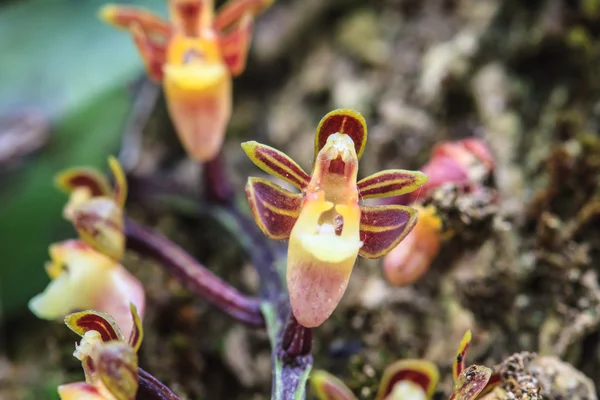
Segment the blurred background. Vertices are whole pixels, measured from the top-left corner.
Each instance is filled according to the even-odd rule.
[[[448,213],[458,218],[464,233],[446,244],[426,275],[412,286],[392,287],[383,279],[380,261],[359,261],[347,292],[331,320],[317,330],[314,348],[315,365],[339,375],[363,398],[371,398],[376,377],[387,363],[402,357],[425,357],[439,364],[444,377],[438,398],[450,391],[449,371],[455,349],[467,327],[473,330],[475,339],[469,358],[492,366],[518,350],[561,357],[600,385],[600,232],[597,228],[600,214],[600,119],[600,0],[373,0],[279,0],[258,18],[246,72],[234,81],[233,115],[222,154],[239,195],[248,175],[261,175],[239,148],[242,140],[256,140],[283,150],[309,171],[313,155],[313,132],[321,117],[336,107],[356,108],[367,119],[369,138],[360,168],[361,177],[388,168],[418,169],[428,161],[432,147],[447,140],[476,136],[486,142],[496,161],[493,183],[498,195],[497,205],[450,203]],[[50,244],[76,235],[60,214],[67,197],[54,188],[53,176],[62,169],[83,164],[105,169],[108,154],[120,155],[131,181],[129,215],[162,231],[227,280],[248,292],[256,291],[257,279],[234,240],[212,218],[178,200],[152,204],[157,182],[171,182],[189,194],[201,194],[201,167],[186,157],[167,115],[162,90],[145,77],[141,60],[129,36],[102,23],[96,15],[104,0],[0,0],[0,379],[0,399],[54,399],[56,384],[81,379],[81,367],[71,355],[74,338],[62,324],[36,320],[27,309],[27,301],[46,286],[48,279],[43,267]],[[193,399],[267,399],[270,386],[270,362],[267,335],[238,326],[190,294],[155,265],[128,254],[123,264],[145,283],[149,303],[140,363],[179,393]],[[166,15],[164,0],[118,2],[136,4]],[[576,379],[587,382],[576,370],[570,371]]]

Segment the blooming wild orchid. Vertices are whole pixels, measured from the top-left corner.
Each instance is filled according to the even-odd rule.
[[[138,360],[137,353],[143,338],[143,328],[135,307],[131,304],[131,318],[134,322],[130,335],[127,339],[113,318],[108,314],[90,310],[67,315],[65,322],[69,328],[82,337],[73,354],[82,364],[85,375],[85,382],[77,382],[58,386],[59,397],[63,400],[135,400],[138,389]]]
[[[428,400],[432,398],[438,384],[439,374],[437,367],[429,361],[417,359],[406,359],[395,362],[386,368],[378,389],[376,400]],[[342,381],[325,371],[318,370],[311,375],[310,380],[313,391],[319,400],[357,400],[357,398]]]
[[[244,71],[252,33],[254,16],[270,6],[273,0],[231,0],[214,13],[213,0],[169,0],[170,23],[142,8],[113,5],[108,5],[101,10],[101,17],[110,24],[129,31],[145,64],[148,75],[155,81],[163,84],[169,112],[182,143],[189,155],[200,162],[211,161],[219,152],[231,114],[232,76],[237,76]]]
[[[123,172],[117,160],[112,158],[108,160],[115,177],[115,188],[111,189],[107,178],[101,173],[91,168],[72,168],[60,174],[57,178],[57,185],[70,193],[70,198],[64,210],[65,217],[73,223],[81,238],[77,240],[67,240],[50,246],[49,251],[51,261],[46,264],[46,270],[51,280],[45,290],[30,300],[29,307],[36,316],[43,319],[61,319],[71,312],[84,309],[94,309],[111,314],[123,329],[130,330],[133,323],[130,314],[130,303],[134,304],[143,316],[145,305],[145,296],[142,284],[121,265],[125,241],[123,231],[123,208],[127,191],[127,187]]]
[[[256,223],[269,238],[280,240],[289,239],[287,267],[287,282],[293,314],[299,323],[307,327],[315,327],[323,323],[331,314],[341,299],[349,281],[350,275],[358,255],[368,258],[380,258],[393,248],[408,234],[417,221],[417,212],[410,207],[399,205],[369,206],[359,204],[359,200],[389,196],[397,196],[413,191],[427,181],[427,176],[418,171],[386,170],[357,181],[358,163],[366,144],[367,130],[364,118],[354,110],[340,109],[328,113],[319,123],[315,138],[315,158],[311,176],[283,152],[253,141],[241,144],[246,153],[259,168],[290,183],[302,192],[293,193],[265,179],[249,178],[246,188],[246,194]]]

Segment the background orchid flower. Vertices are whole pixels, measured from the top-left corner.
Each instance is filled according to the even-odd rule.
[[[384,257],[383,264],[384,272],[385,276],[390,283],[398,286],[411,284],[420,278],[427,270],[439,252],[441,243],[443,238],[442,229],[442,221],[434,206],[430,206],[424,207],[420,205],[413,206],[418,210],[419,218],[413,230],[407,235],[405,239],[401,242]]]
[[[77,310],[94,309],[111,314],[123,329],[130,330],[133,323],[130,316],[129,305],[133,303],[143,316],[145,305],[145,295],[141,283],[122,266],[116,261],[99,252],[83,241],[77,240],[69,240],[50,246],[49,250],[51,259],[46,265],[46,270],[51,280],[45,290],[30,300],[29,305],[30,310],[39,318],[51,320],[64,318],[67,314]]]
[[[123,232],[123,210],[127,194],[127,184],[124,173],[120,164],[114,157],[109,157],[109,164],[115,179],[114,190],[110,186],[108,180],[102,173],[94,169],[82,167],[71,168],[59,174],[56,179],[57,187],[71,194],[69,200],[63,211],[65,217],[72,222],[81,238],[97,250],[118,261],[122,259],[125,246],[125,238]]]
[[[437,367],[429,361],[417,359],[407,359],[395,362],[386,368],[378,389],[376,400],[427,400],[432,398],[439,380],[439,373]],[[313,372],[310,378],[311,386],[318,400],[357,400],[357,398],[342,381],[325,371],[319,370]]]
[[[392,170],[383,171],[365,178],[357,182],[358,162],[364,150],[367,136],[366,122],[357,111],[340,109],[328,113],[319,123],[315,138],[315,158],[312,174],[308,175],[303,169],[284,153],[253,141],[241,144],[246,153],[258,167],[300,189],[302,193],[293,193],[264,179],[250,177],[246,187],[246,194],[256,223],[269,238],[280,240],[289,239],[287,269],[287,282],[293,314],[299,323],[307,327],[317,327],[329,317],[339,302],[346,288],[357,257],[378,258],[396,246],[410,231],[416,222],[417,214],[413,208],[399,205],[373,206],[359,205],[359,199],[363,199],[400,195],[415,190],[427,180],[427,176],[418,171]]]
[[[131,305],[131,318],[134,322],[131,333],[127,340],[113,318],[108,314],[90,310],[76,313],[66,316],[65,322],[69,328],[82,337],[73,355],[82,362],[85,375],[85,382],[77,382],[58,386],[59,397],[63,400],[135,400],[138,387],[138,360],[137,353],[143,338],[143,331],[141,322],[136,311],[135,306]]]
[[[125,6],[109,5],[101,9],[101,17],[114,26],[126,29],[130,32],[145,64],[148,75],[155,81],[163,84],[167,101],[168,109],[181,141],[189,155],[198,161],[205,162],[214,158],[219,152],[230,117],[232,99],[231,78],[243,72],[251,39],[254,16],[269,7],[274,0],[231,0],[214,13],[212,0],[169,0],[170,23],[143,9]]]

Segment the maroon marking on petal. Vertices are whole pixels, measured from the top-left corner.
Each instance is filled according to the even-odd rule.
[[[285,177],[294,182],[297,187],[305,187],[310,180],[309,176],[295,164],[289,164],[287,158],[281,157],[281,155],[275,152],[269,152],[262,148],[255,152],[256,159],[263,163],[267,164],[267,166],[275,171],[277,175]],[[295,176],[288,173],[277,164],[274,164],[267,156],[267,155],[284,165],[300,178],[299,179]]]
[[[202,4],[201,2],[191,2],[187,3],[176,5],[177,12],[180,18],[183,25],[183,31],[185,35],[190,36],[197,36],[200,34],[199,29],[199,17],[201,12]]]
[[[381,186],[373,187],[373,185],[377,185],[384,182],[389,181],[389,176],[382,175],[370,180],[359,185],[360,194],[364,197],[375,195],[382,193],[387,193],[397,191],[402,189],[408,186],[414,185],[415,181],[415,177],[410,174],[402,174],[405,176],[399,176],[399,174],[396,174],[395,179],[403,179],[403,181],[390,182]],[[363,186],[366,189],[362,189]]]
[[[366,137],[366,134],[364,122],[354,116],[347,113],[333,113],[327,117],[319,124],[317,135],[318,139],[316,152],[320,151],[326,143],[329,136],[336,133],[343,133],[351,137],[354,143],[356,152],[359,157]]]
[[[74,189],[80,187],[85,187],[89,188],[93,197],[109,194],[105,192],[104,188],[95,178],[95,176],[82,173],[77,175],[73,175],[68,181],[69,186]]]
[[[344,175],[346,163],[341,159],[341,157],[338,157],[330,162],[328,172],[334,174]]]
[[[93,330],[99,332],[103,341],[119,340],[119,336],[109,321],[96,314],[89,313],[82,316],[77,319],[76,325],[85,331],[85,332]]]
[[[409,381],[414,383],[420,386],[426,394],[428,392],[429,386],[431,383],[430,376],[419,371],[415,370],[410,370],[406,369],[400,371],[391,378],[388,385],[385,390],[385,396],[389,395],[392,391],[394,386],[398,383],[402,381]]]

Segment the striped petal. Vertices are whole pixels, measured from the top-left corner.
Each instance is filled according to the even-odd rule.
[[[404,206],[392,205],[386,206],[361,206],[360,239],[364,243],[359,254],[366,258],[378,258],[386,254],[398,244],[411,230],[417,222],[417,212],[412,208]]]
[[[465,359],[466,353],[471,343],[472,338],[472,334],[470,330],[467,330],[464,335],[458,348],[453,364],[452,373],[453,371],[453,380],[456,382],[458,378],[465,368]]]
[[[242,143],[242,147],[252,162],[264,171],[281,179],[291,184],[300,189],[304,189],[308,184],[310,180],[310,176],[297,164],[288,156],[284,153],[273,148],[254,141],[251,141]]]
[[[237,25],[229,32],[227,34],[220,37],[220,46],[224,60],[233,76],[238,76],[245,70],[248,51],[251,40],[253,28],[253,17],[250,13],[244,15]]]
[[[398,170],[388,170],[377,173],[360,180],[357,184],[361,197],[365,199],[392,196],[396,196],[412,192],[417,189],[427,181],[428,177],[420,171]]]
[[[325,145],[329,136],[336,133],[343,133],[349,136],[354,143],[356,154],[359,160],[365,148],[367,137],[367,128],[366,123],[362,115],[356,111],[351,109],[337,109],[326,114],[321,120],[317,128],[315,138],[315,157]]]
[[[289,238],[290,234],[299,215],[302,204],[302,195],[292,193],[267,180],[259,178],[249,178],[246,188],[246,195],[252,212],[256,222],[265,235],[272,239],[281,240]]]
[[[436,389],[439,379],[439,372],[435,364],[425,360],[415,359],[407,359],[398,361],[387,367],[381,381],[376,399],[381,400],[386,399],[390,394],[395,393],[389,398],[392,399],[414,398],[413,397],[401,396],[398,390],[407,392],[411,391],[415,392],[415,387],[421,390],[424,395],[423,398],[428,399],[432,397]],[[397,385],[404,383],[399,389]]]
[[[127,183],[124,171],[119,161],[115,157],[111,156],[108,159],[108,163],[112,173],[115,180],[114,191],[114,199],[121,209],[125,206],[128,188],[127,187]]]
[[[218,31],[222,31],[237,23],[244,15],[249,14],[252,16],[256,16],[268,8],[276,0],[230,0],[220,7],[214,21],[214,26]]]
[[[450,396],[450,400],[475,400],[479,398],[486,387],[492,375],[492,370],[487,367],[476,365],[472,365],[461,373],[455,383],[452,395]]]
[[[67,193],[70,193],[79,188],[85,188],[89,190],[89,196],[93,197],[100,196],[111,196],[113,192],[111,187],[105,175],[96,169],[84,167],[75,167],[61,172],[56,176],[55,181],[57,187]]]
[[[213,22],[213,15],[214,13],[212,0],[169,0],[169,12],[173,26],[177,33],[189,37],[198,37],[204,34],[205,30],[210,28]]]
[[[343,382],[336,377],[323,370],[315,370],[310,377],[310,383],[315,396],[320,400],[357,400],[357,398]]]
[[[65,324],[74,332],[83,337],[88,331],[95,331],[99,333],[103,341],[106,342],[113,340],[124,341],[124,337],[114,318],[107,313],[91,310],[79,312],[70,314],[65,317]]]

